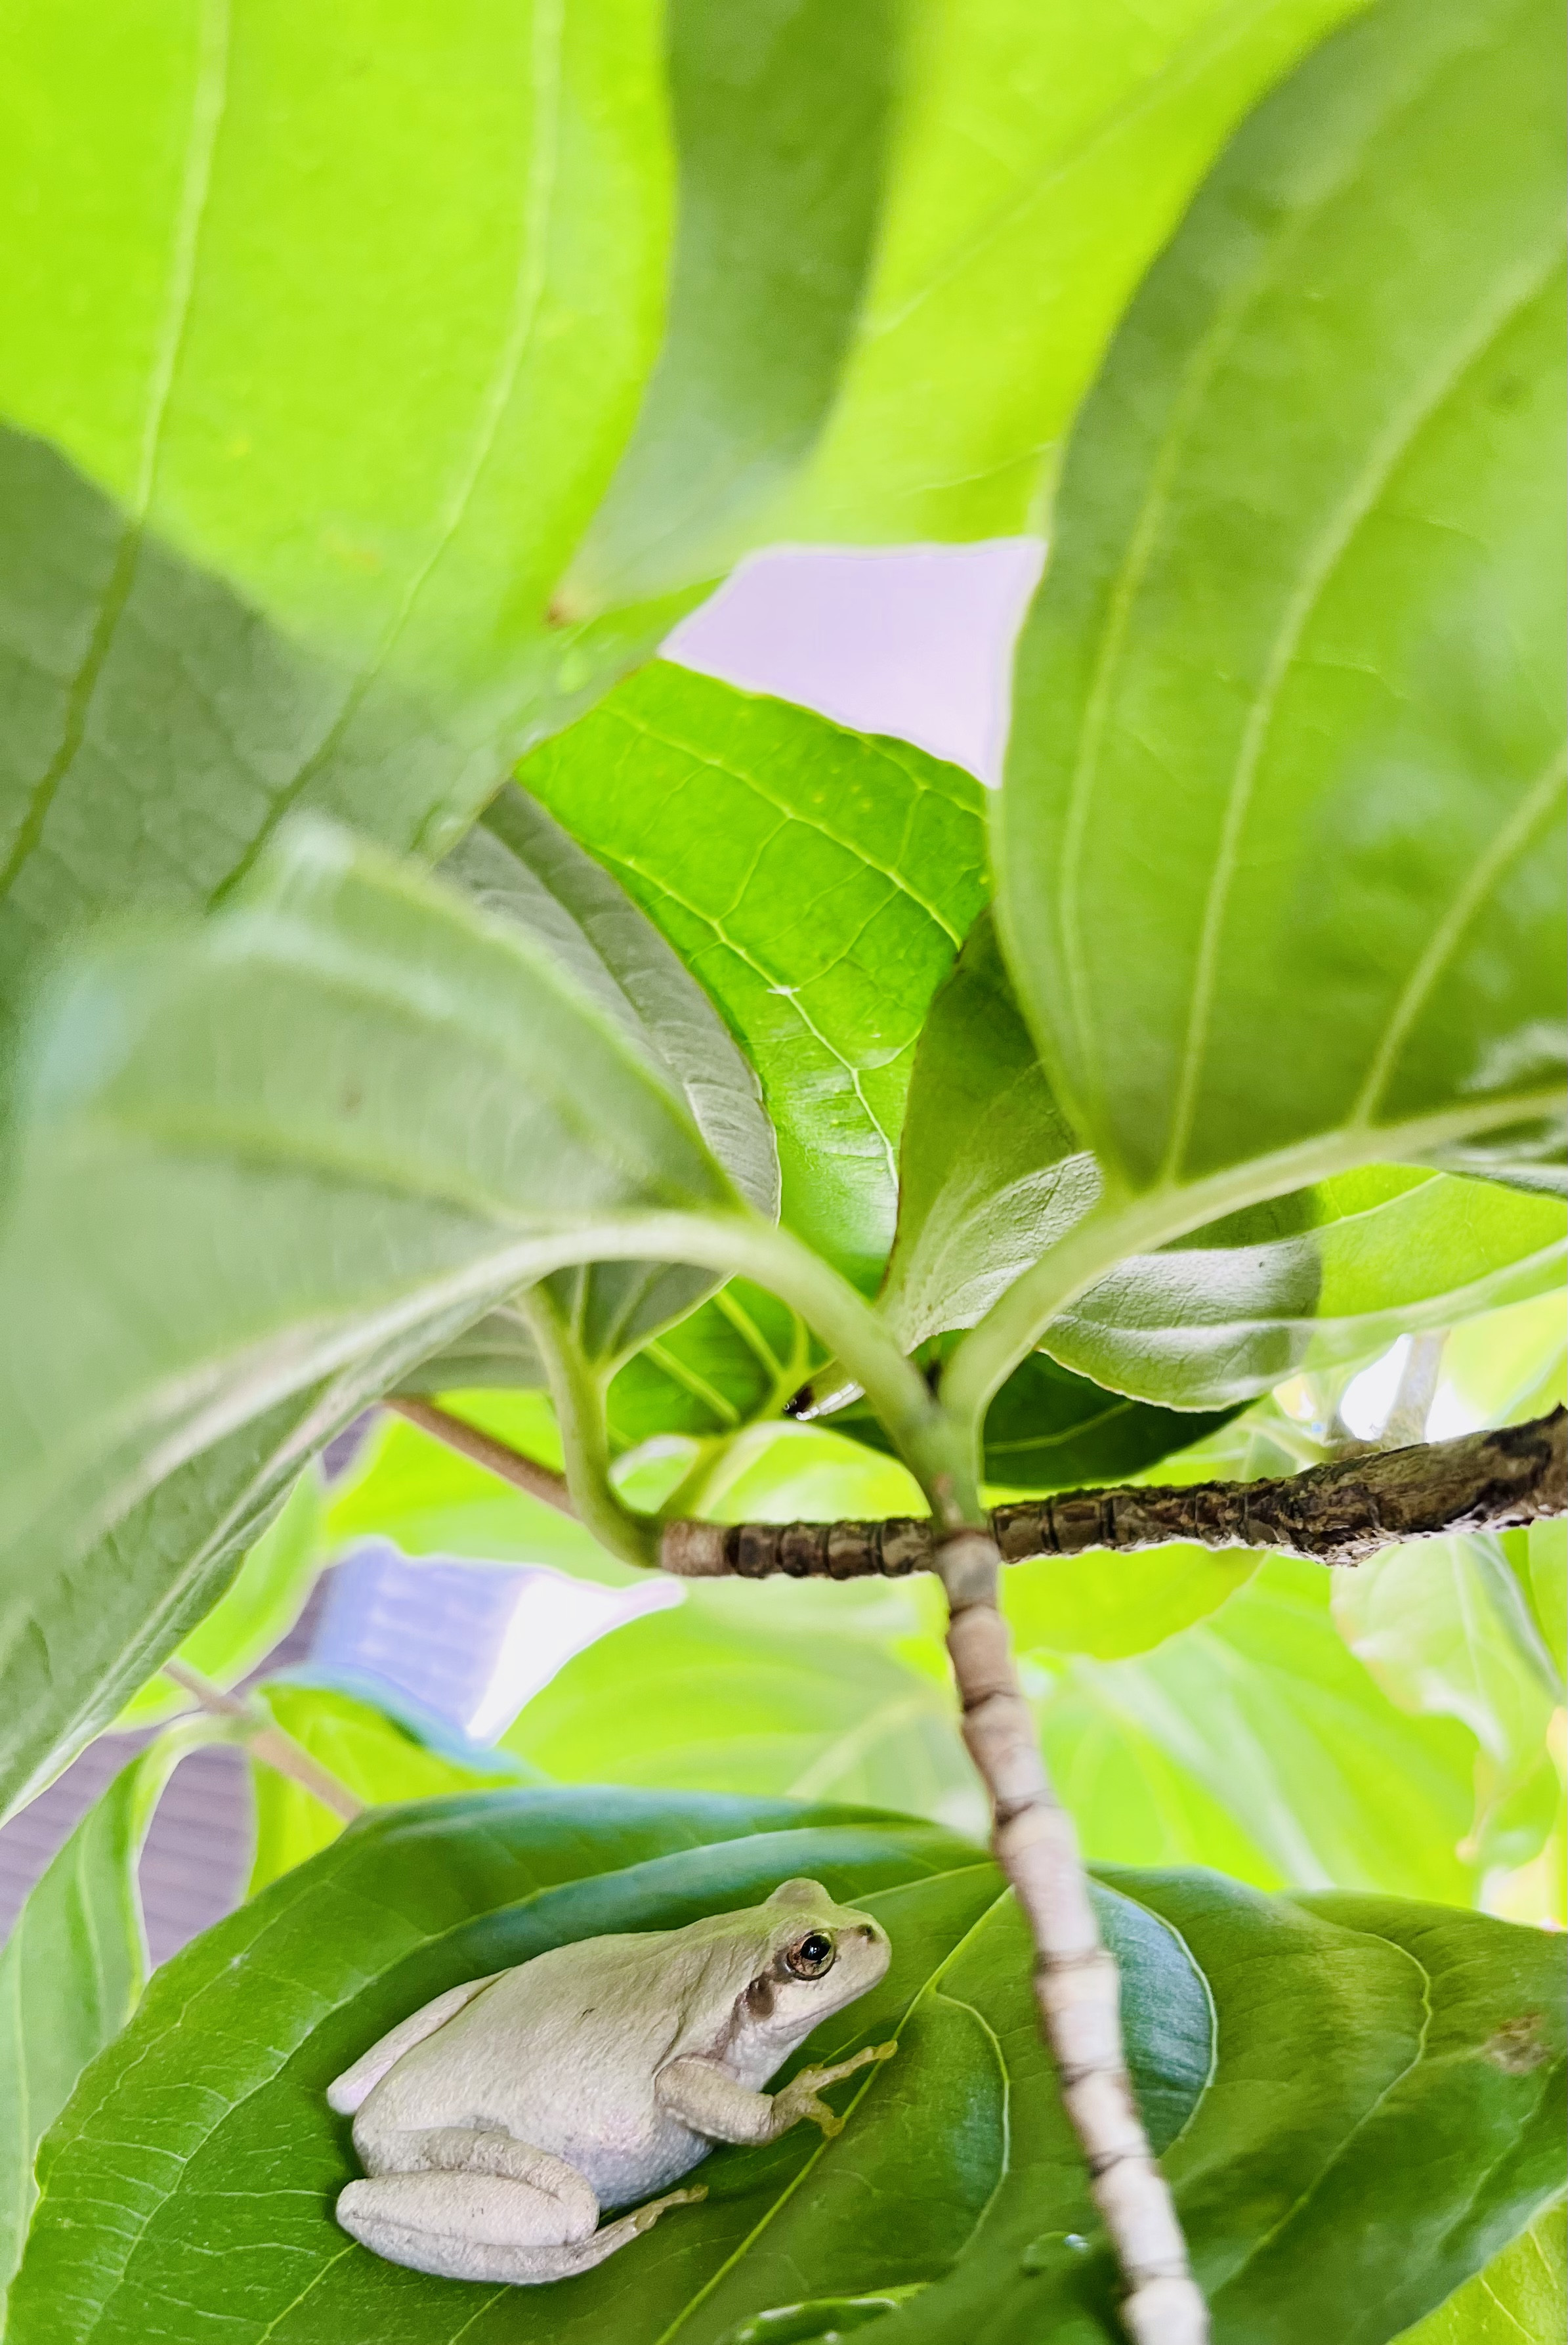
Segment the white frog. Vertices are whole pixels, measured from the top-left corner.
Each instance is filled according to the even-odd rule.
[[[670,2191],[602,2226],[601,2208],[632,2206],[688,2173],[719,2143],[766,2143],[808,2117],[832,2137],[844,2122],[819,2096],[824,2087],[895,2051],[884,2043],[834,2066],[806,2068],[774,2096],[760,2089],[814,2028],[882,1980],[891,1957],[886,1934],[870,1914],[835,1904],[818,1883],[796,1879],[784,1882],[764,1904],[665,1932],[605,1936],[558,1947],[516,1967],[449,1989],[386,2035],[328,2088],[329,2106],[354,2118],[353,2140],[368,2178],[349,2182],[336,2202],[339,2224],[379,2257],[428,2272],[463,2279],[526,2284],[551,2281],[594,2268],[654,2223],[667,2208],[705,2198],[703,2187]]]

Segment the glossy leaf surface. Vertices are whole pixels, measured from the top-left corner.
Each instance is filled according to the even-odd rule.
[[[1317,1171],[1453,1145],[1475,1162],[1486,1132],[1530,1126],[1496,1147],[1530,1157],[1539,1120],[1560,1111],[1563,953],[1562,512],[1550,494],[1562,393],[1561,21],[1543,0],[1385,0],[1312,56],[1239,133],[1129,312],[1074,438],[1045,583],[1023,636],[998,848],[1007,955],[1064,1105],[1118,1181],[1139,1192],[1302,1151]]]
[[[726,1019],[757,1071],[780,1144],[785,1222],[866,1284],[875,1284],[893,1233],[897,1143],[915,1047],[930,1000],[986,895],[980,787],[966,774],[901,742],[852,734],[798,706],[746,694],[672,665],[657,664],[619,688],[602,707],[525,760],[520,778],[646,910]]]
[[[1355,9],[1358,0],[1165,0],[1157,10],[1116,0],[1086,10],[1067,0],[923,0],[912,12],[911,52],[875,269],[826,443],[779,534],[887,542],[986,538],[1040,527],[1070,421],[1138,279],[1171,233],[1217,150],[1258,97],[1332,25]]]
[[[157,2308],[166,2336],[196,2336],[218,2309],[240,2345],[281,2330],[303,2345],[372,2326],[389,2340],[669,2340],[713,2345],[770,2308],[800,2301],[906,2290],[886,2333],[951,2337],[955,2309],[977,2340],[1036,2336],[1054,2303],[1095,2325],[1101,2257],[1065,2251],[1061,2234],[1092,2232],[1082,2169],[1050,2081],[1034,2019],[1021,1926],[980,1851],[936,1830],[867,1811],[597,1791],[503,1793],[424,1802],[365,1822],[165,1968],[134,2026],[92,2071],[45,2151],[43,2198],[14,2302],[12,2345],[116,2345]],[[1419,2313],[1530,2219],[1562,2178],[1550,2096],[1561,2076],[1554,1949],[1538,1932],[1381,1900],[1269,1900],[1212,1877],[1121,1875],[1097,1894],[1122,1964],[1132,2066],[1150,2129],[1177,2178],[1227,2345],[1246,2334],[1270,2260],[1315,2276],[1320,2313],[1366,2305],[1364,2259],[1377,2256],[1386,2291]],[[813,2057],[897,2034],[898,2056],[842,2096],[849,2122],[835,2143],[793,2133],[763,2151],[719,2150],[704,2166],[710,2198],[574,2285],[538,2291],[462,2287],[400,2270],[343,2245],[329,2203],[354,2167],[323,2087],[377,2032],[449,1984],[596,1932],[665,1926],[746,1903],[800,1872],[878,1914],[895,1950],[888,1979],[812,2039]],[[1280,2339],[1313,2334],[1300,2286],[1265,2297]],[[127,2195],[119,2158],[140,2139],[160,2150],[157,2185]],[[1393,2327],[1360,2310],[1353,2336],[1381,2341]],[[1282,2095],[1294,2116],[1287,2157],[1272,2125]],[[1421,2209],[1411,2247],[1388,2236]],[[1435,2032],[1422,2046],[1426,1987]],[[210,2254],[219,2207],[225,2254]]]
[[[1324,1182],[1198,1231],[1158,1254],[1132,1254],[1050,1326],[1049,1349],[1064,1365],[1118,1392],[1178,1408],[1211,1408],[1251,1398],[1292,1373],[1375,1352],[1407,1329],[1443,1325],[1560,1285],[1568,1216],[1561,1202],[1477,1182],[1384,1165]],[[899,1223],[883,1300],[906,1343],[974,1322],[1021,1273],[1066,1235],[1102,1195],[1099,1171],[1061,1112],[1018,1008],[988,914],[981,916],[935,1004],[917,1049],[901,1150]],[[995,1406],[1015,1438],[1006,1389]]]
[[[480,919],[454,898],[331,833],[308,827],[271,860],[241,906],[188,936],[108,948],[76,969],[33,1043],[29,1115],[0,1249],[0,1293],[6,1322],[0,1514],[10,1566],[5,1596],[5,1782],[17,1789],[116,1711],[222,1590],[222,1579],[139,1549],[115,1581],[83,1566],[88,1548],[177,1468],[332,1376],[376,1391],[520,1283],[590,1252],[607,1218],[652,1207],[733,1216],[744,1210],[670,1084],[538,946]]]
[[[626,643],[579,644],[547,626],[547,604],[630,432],[660,330],[669,211],[659,12],[642,0],[567,6],[413,3],[390,18],[369,0],[317,12],[278,5],[238,12],[201,0],[103,12],[86,0],[31,0],[7,16],[0,196],[7,339],[0,365],[7,736],[0,778],[0,988],[13,998],[31,954],[106,906],[207,902],[238,880],[291,807],[330,812],[402,848],[436,848],[488,797],[519,748],[626,663]]]
[[[1483,2265],[1562,2188],[1563,2002],[1561,1949],[1548,1937],[1474,1914],[1344,1893],[1268,1899],[1209,1874],[1108,1874],[1179,1934],[1215,1999],[1215,2063],[1208,2090],[1165,2159],[1219,2345],[1294,2345],[1330,2334],[1356,2345],[1381,2345]],[[971,2253],[885,2325],[887,2345],[973,2334],[989,2345],[1030,2345],[1042,2335],[1088,2340],[1118,2337],[1112,2268],[1103,2244],[1085,2255],[1037,2215],[1049,2174],[1022,2145]]]

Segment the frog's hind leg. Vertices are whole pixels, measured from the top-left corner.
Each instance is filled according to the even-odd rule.
[[[434,2128],[378,2140],[371,2178],[349,2184],[337,2200],[337,2220],[352,2237],[386,2259],[436,2275],[474,2280],[520,2284],[546,2282],[592,2269],[655,2221],[665,2207],[706,2195],[702,2189],[674,2193],[596,2230],[599,2203],[585,2178],[565,2161],[501,2133],[457,2128]]]

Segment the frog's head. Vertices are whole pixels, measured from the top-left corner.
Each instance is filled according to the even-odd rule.
[[[744,1995],[749,2018],[770,2033],[800,2040],[824,2018],[851,2003],[880,1981],[888,1968],[892,1950],[885,1932],[871,1914],[835,1903],[818,1882],[794,1878],[781,1884],[755,1914],[764,1933],[763,1957]]]

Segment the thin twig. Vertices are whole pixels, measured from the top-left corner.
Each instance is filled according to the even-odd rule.
[[[1168,1487],[1133,1485],[1078,1491],[997,1508],[990,1522],[1004,1563],[1100,1548],[1129,1551],[1177,1542],[1280,1551],[1334,1565],[1351,1565],[1392,1544],[1468,1530],[1509,1528],[1568,1512],[1568,1414],[1561,1406],[1546,1418],[1441,1442],[1332,1461],[1280,1479]],[[665,1527],[661,1567],[681,1577],[895,1577],[936,1568],[930,1519],[904,1518],[875,1522],[719,1525],[681,1521]]]
[[[576,1512],[564,1477],[432,1402],[410,1396],[389,1396],[383,1405],[507,1482],[564,1514],[574,1517]]]
[[[290,1736],[269,1719],[258,1703],[221,1689],[187,1665],[171,1658],[162,1664],[162,1673],[192,1696],[208,1714],[233,1720],[244,1729],[247,1749],[278,1772],[296,1782],[333,1812],[350,1822],[364,1812],[364,1804],[346,1786]]]
[[[1031,1710],[1020,1688],[1008,1630],[997,1609],[1000,1555],[985,1533],[972,1530],[943,1540],[936,1558],[950,1602],[947,1644],[963,1711],[963,1737],[990,1796],[994,1817],[993,1849],[1018,1899],[1037,1952],[1033,1974],[1041,2023],[1057,2069],[1065,2108],[1085,2154],[1094,2199],[1129,2287],[1120,2315],[1134,2345],[1204,2345],[1209,2332],[1207,2308],[1189,2269],[1182,2229],[1134,2098],[1121,2036],[1118,1964],[1101,1939],[1074,1825],[1050,1784]]]

